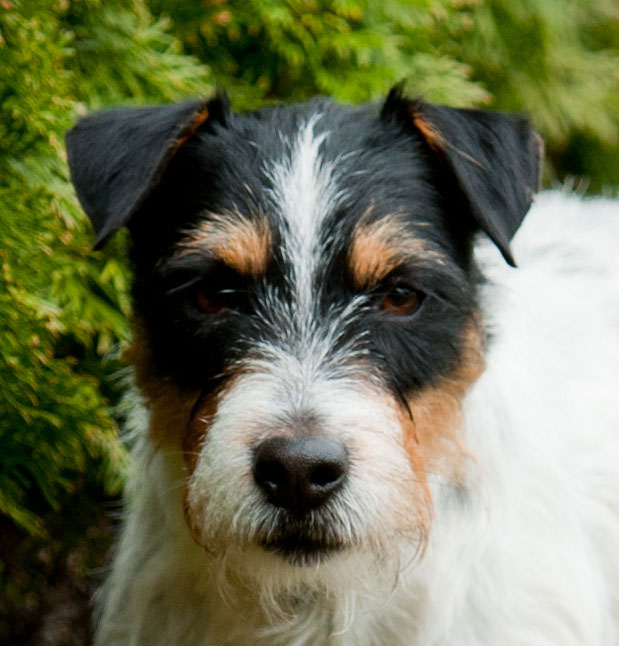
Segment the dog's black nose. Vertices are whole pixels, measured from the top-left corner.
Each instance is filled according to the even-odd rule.
[[[335,440],[322,437],[307,437],[297,438],[275,437],[261,443],[256,450],[254,464],[254,479],[265,493],[272,504],[288,510],[296,515],[301,515],[321,505],[342,486],[346,476],[348,463],[346,450],[343,444]]]

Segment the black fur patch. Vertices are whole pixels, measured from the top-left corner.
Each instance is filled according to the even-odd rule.
[[[134,243],[136,313],[145,323],[158,370],[182,386],[210,390],[233,365],[273,343],[294,354],[300,352],[305,341],[291,311],[293,269],[280,248],[285,226],[272,201],[272,188],[268,165],[287,156],[300,127],[314,117],[316,134],[327,133],[320,150],[322,161],[333,164],[336,187],[345,195],[325,220],[321,232],[324,253],[314,278],[313,329],[317,335],[356,298],[359,306],[341,323],[332,350],[350,356],[352,365],[371,365],[399,397],[426,387],[454,369],[460,357],[463,331],[475,311],[477,275],[472,257],[472,237],[480,228],[489,234],[510,262],[509,241],[527,211],[540,165],[532,131],[523,121],[495,114],[456,110],[407,100],[396,93],[383,106],[341,107],[321,98],[295,106],[278,106],[242,115],[231,114],[220,100],[207,105],[212,118],[190,133],[187,126],[197,106],[152,108],[153,112],[108,112],[79,124],[68,141],[73,175],[79,195],[102,240],[122,224],[129,224]],[[245,218],[266,217],[272,230],[273,259],[263,276],[252,278],[240,276],[217,260],[191,255],[179,258],[175,252],[189,229],[210,213],[240,212]],[[355,287],[345,262],[356,222],[368,212],[370,221],[404,215],[407,228],[440,254],[441,262],[416,259],[414,254],[364,294]],[[402,285],[424,293],[422,305],[409,315],[393,315],[380,307],[381,296]],[[196,291],[205,289],[229,299],[229,307],[207,314],[196,305]],[[411,114],[421,114],[436,127],[437,141],[428,142],[428,132],[417,128]],[[97,143],[116,120],[117,134],[96,163]],[[141,129],[149,131],[133,142],[132,133]]]

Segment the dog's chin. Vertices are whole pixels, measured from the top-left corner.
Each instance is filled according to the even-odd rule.
[[[260,546],[268,552],[276,555],[292,565],[300,567],[309,566],[316,566],[345,551],[347,546],[342,542],[331,540],[311,538],[301,535],[287,534],[278,536],[271,536],[267,539],[260,541]]]

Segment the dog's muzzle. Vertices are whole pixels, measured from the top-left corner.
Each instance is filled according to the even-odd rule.
[[[274,551],[294,560],[314,559],[318,556],[339,549],[340,545],[329,538],[330,528],[326,526],[321,530],[317,517],[321,516],[321,511],[345,483],[348,471],[348,456],[345,446],[339,441],[323,437],[280,437],[269,438],[259,444],[254,453],[253,477],[260,490],[264,493],[269,504],[276,508],[280,519],[278,530],[261,542],[268,551]]]

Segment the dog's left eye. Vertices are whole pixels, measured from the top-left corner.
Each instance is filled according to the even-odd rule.
[[[400,316],[412,315],[420,306],[424,298],[424,294],[417,290],[407,286],[396,286],[380,295],[380,308],[388,314]]]

